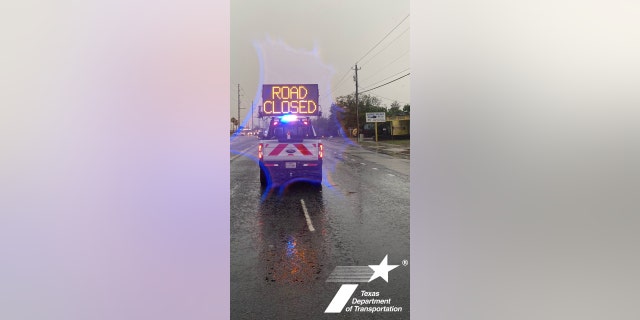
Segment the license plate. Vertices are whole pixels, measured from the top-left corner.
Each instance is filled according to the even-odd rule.
[[[296,168],[296,162],[286,162],[285,164],[285,168]]]

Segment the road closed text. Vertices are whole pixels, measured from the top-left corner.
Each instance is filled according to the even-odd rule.
[[[264,115],[272,115],[274,116],[288,114],[307,115],[305,116],[318,115],[318,88],[317,84],[306,84],[304,85],[263,85],[263,104],[262,109]]]

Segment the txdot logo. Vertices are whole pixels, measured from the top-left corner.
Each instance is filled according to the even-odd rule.
[[[340,313],[343,309],[359,285],[353,282],[370,282],[378,278],[381,278],[388,282],[388,273],[400,265],[388,265],[388,255],[386,255],[379,265],[357,266],[337,266],[326,281],[329,282],[338,282],[343,283],[325,311],[325,313]],[[352,311],[354,306],[356,311],[363,312],[397,312],[403,309],[400,307],[390,306],[391,299],[381,299],[379,292],[369,292],[362,290],[363,299],[353,298],[352,303],[356,305],[347,308],[347,311]]]

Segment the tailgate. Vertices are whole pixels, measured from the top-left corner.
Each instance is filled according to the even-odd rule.
[[[275,142],[271,143],[264,143],[263,150],[264,157],[262,158],[266,161],[313,161],[318,160],[318,142],[283,143]]]

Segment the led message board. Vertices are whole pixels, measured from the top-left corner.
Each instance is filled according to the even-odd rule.
[[[262,90],[262,115],[269,116],[277,116],[287,114],[292,114],[310,116],[315,116],[319,115],[318,101],[319,93],[317,84],[264,84]]]

